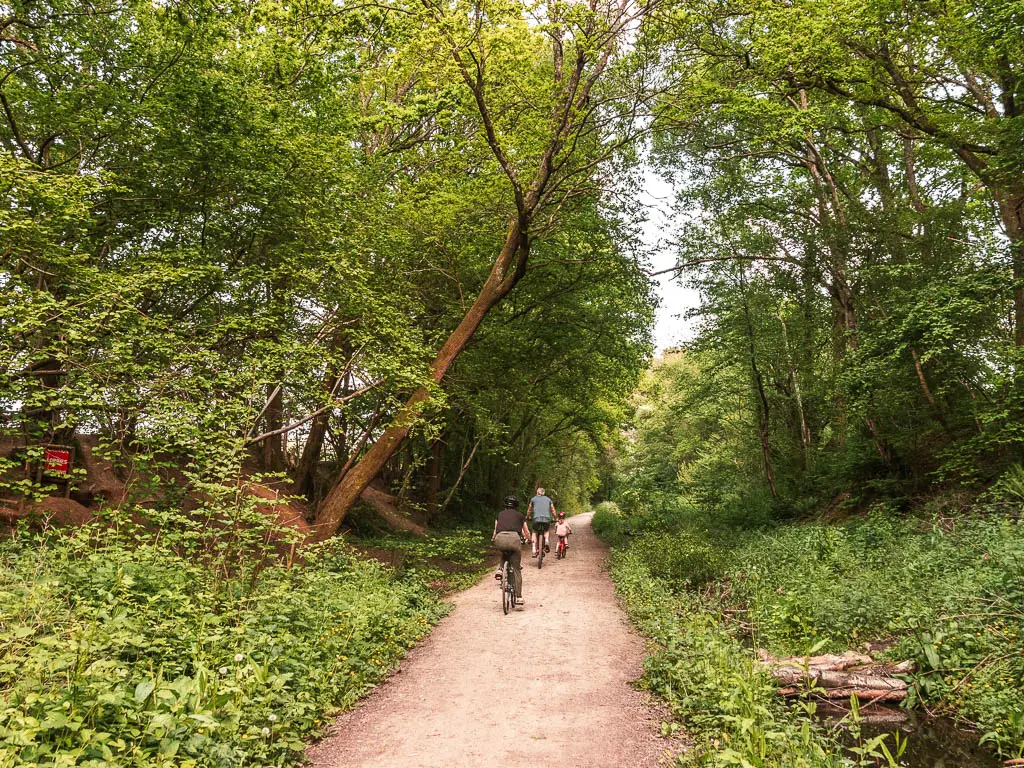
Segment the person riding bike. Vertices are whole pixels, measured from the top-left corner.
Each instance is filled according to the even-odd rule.
[[[503,553],[495,578],[500,580],[502,568],[507,560],[512,568],[515,596],[517,601],[522,601],[522,571],[520,546],[529,534],[525,517],[518,509],[519,502],[517,497],[513,495],[504,498],[504,507],[497,515],[492,536],[492,543]]]
[[[571,527],[566,520],[564,512],[559,512],[557,523],[554,530],[559,539],[559,546],[565,545],[566,550],[568,547],[568,536],[573,532]]]
[[[544,487],[537,487],[535,496],[529,501],[528,514],[532,512],[531,525],[533,529],[532,548],[532,557],[537,557],[541,545],[546,553],[551,551],[548,542],[548,533],[556,512],[553,501],[546,495]]]

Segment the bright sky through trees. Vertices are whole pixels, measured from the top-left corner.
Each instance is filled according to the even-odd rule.
[[[644,191],[642,199],[648,210],[648,217],[643,226],[643,239],[651,254],[651,272],[657,272],[670,268],[676,263],[677,249],[673,241],[672,208],[675,194],[672,184],[649,168],[644,177]],[[655,351],[659,356],[667,349],[691,338],[695,332],[695,320],[686,320],[686,314],[699,305],[699,293],[687,287],[671,273],[656,275],[660,303],[657,310],[654,331]]]

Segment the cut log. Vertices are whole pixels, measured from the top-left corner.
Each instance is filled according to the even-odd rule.
[[[818,669],[840,671],[856,667],[874,664],[874,660],[870,657],[850,650],[841,655],[828,654],[819,656],[777,658],[762,649],[757,652],[761,661],[767,664],[806,667]]]
[[[792,657],[780,659],[763,650],[758,650],[758,657],[781,687],[780,693],[785,696],[791,696],[809,693],[828,699],[847,699],[852,696],[865,701],[902,701],[906,696],[910,684],[894,675],[909,673],[913,668],[912,662],[888,663],[877,663],[869,657],[851,651],[841,655],[826,655],[810,657]]]
[[[905,692],[908,686],[906,682],[897,678],[862,673],[787,666],[771,667],[772,676],[783,685],[789,686],[802,684],[806,686],[815,685],[825,688],[840,688],[847,687],[874,690],[899,690]]]
[[[901,702],[906,696],[906,691],[883,689],[861,689],[850,687],[827,688],[821,687],[810,688],[789,686],[779,689],[780,696],[791,697],[810,694],[832,700],[846,700],[853,696],[863,702]]]

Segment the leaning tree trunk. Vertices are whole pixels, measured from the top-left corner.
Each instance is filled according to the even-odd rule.
[[[430,397],[428,388],[423,385],[412,394],[395,420],[373,444],[367,452],[333,487],[319,508],[315,524],[315,538],[320,541],[332,536],[351,507],[408,435],[419,414],[421,407]],[[510,225],[504,245],[475,301],[435,357],[430,368],[430,378],[435,383],[440,383],[459,354],[466,346],[490,309],[498,303],[514,286],[522,275],[529,249],[529,241],[520,222],[517,218]]]
[[[505,241],[478,296],[431,363],[430,378],[436,385],[440,383],[460,353],[467,345],[488,312],[508,294],[524,274],[529,256],[531,219],[543,203],[554,175],[565,172],[568,157],[558,158],[563,148],[569,146],[569,155],[581,145],[570,140],[588,122],[591,112],[588,108],[592,91],[618,46],[619,38],[644,14],[626,0],[617,0],[610,9],[610,18],[596,12],[580,29],[579,49],[568,70],[560,73],[559,101],[554,105],[548,141],[529,187],[523,188],[520,172],[504,148],[486,99],[484,63],[467,52],[463,44],[451,33],[444,5],[426,1],[425,6],[439,24],[439,29],[450,46],[450,53],[463,80],[472,93],[489,148],[511,184],[516,204],[516,217],[510,222]],[[428,387],[422,386],[411,395],[393,422],[364,455],[333,487],[318,511],[315,526],[315,539],[322,540],[334,534],[352,505],[406,438],[430,395]],[[589,52],[584,50],[589,43],[594,46]],[[601,157],[610,157],[611,151]]]

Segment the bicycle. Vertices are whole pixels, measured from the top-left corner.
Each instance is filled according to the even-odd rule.
[[[500,585],[502,597],[502,603],[503,613],[507,615],[510,608],[516,604],[514,577],[510,561],[506,559],[502,564],[500,570]]]
[[[534,534],[536,537],[538,550],[538,554],[536,558],[538,565],[538,569],[542,568],[543,561],[546,551],[548,551],[548,546],[545,541],[545,535],[548,533],[546,528],[539,531],[535,529]]]
[[[567,552],[567,536],[559,536],[559,540],[556,549],[556,559],[565,559]]]

